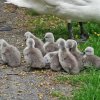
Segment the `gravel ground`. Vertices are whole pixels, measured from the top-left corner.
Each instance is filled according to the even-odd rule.
[[[53,90],[57,90],[62,92],[63,94],[67,96],[71,94],[72,88],[70,85],[66,84],[61,84],[54,81],[54,77],[55,77],[64,73],[65,74],[64,72],[54,72],[50,70],[35,70],[31,72],[25,72],[24,70],[26,66],[26,65],[23,59],[23,55],[22,57],[22,63],[20,67],[16,68],[12,68],[8,66],[3,65],[0,65],[0,100],[58,100],[58,98],[54,97],[52,97],[51,93]],[[25,48],[25,43],[23,35],[28,29],[27,25],[25,25],[24,21],[26,21],[28,17],[24,13],[24,8],[20,9],[12,5],[7,5],[2,2],[5,0],[0,0],[0,38],[3,38],[11,44],[12,44],[17,47],[20,51],[22,53],[24,46]]]

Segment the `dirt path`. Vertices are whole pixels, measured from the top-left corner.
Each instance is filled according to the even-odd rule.
[[[56,98],[52,97],[50,93],[54,90],[59,90],[61,91],[66,95],[70,94],[71,88],[71,87],[65,84],[62,84],[56,83],[53,81],[54,77],[60,74],[62,74],[62,72],[53,72],[50,70],[39,70],[41,71],[36,70],[32,72],[25,72],[23,69],[25,68],[25,64],[22,56],[22,63],[21,67],[15,68],[11,68],[7,66],[0,66],[0,100],[59,100]],[[24,11],[22,10],[16,9],[16,7],[12,9],[11,8],[8,10],[9,7],[4,4],[3,5],[3,0],[0,0],[0,38],[3,38],[10,43],[16,46],[21,52],[21,54],[25,45],[24,37],[23,36],[24,34],[28,29],[27,25],[24,24],[24,21],[26,21],[28,16],[25,16]]]

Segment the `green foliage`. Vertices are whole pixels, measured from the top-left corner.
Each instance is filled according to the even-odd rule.
[[[81,80],[79,81],[84,83],[83,84],[77,91],[75,88],[74,92],[73,96],[74,94],[74,99],[72,100],[100,100],[100,94],[99,96],[100,90],[100,73],[99,75],[100,71],[99,72],[99,73],[94,71],[88,76],[84,76],[86,77],[82,76],[85,77]],[[80,79],[82,77],[81,75]]]
[[[36,16],[40,15],[40,14],[31,9],[28,9],[26,12],[27,14],[32,16]]]
[[[57,97],[58,99],[59,100],[68,100],[68,99],[65,95],[64,96],[62,92],[55,90],[54,89],[51,93],[51,94],[53,97]]]
[[[35,33],[37,33],[35,34],[41,38],[43,37],[45,33],[50,31],[50,32],[54,33],[55,37],[55,39],[58,39],[59,37],[63,37],[61,38],[67,39],[68,35],[69,35],[67,29],[67,25],[66,21],[63,20],[57,17],[49,15],[44,15],[38,16],[40,15],[35,12],[36,11],[31,10],[29,10],[28,9],[27,14],[33,16],[33,19],[30,19],[29,22],[32,26],[33,24],[33,29],[30,30]],[[99,24],[95,23],[86,22],[88,23],[84,23],[84,26],[87,33],[92,34],[93,34],[98,37],[98,34],[100,37],[100,29]],[[80,34],[79,26],[77,22],[72,22],[73,26],[73,32],[76,39],[79,38],[79,32]]]
[[[73,100],[100,100],[100,94],[99,96],[100,90],[100,71],[98,71],[94,69],[88,69],[82,72],[78,75],[61,75],[56,77],[56,81],[57,81],[64,84],[65,82],[66,84],[66,82],[70,84],[74,87],[72,95],[73,95]]]

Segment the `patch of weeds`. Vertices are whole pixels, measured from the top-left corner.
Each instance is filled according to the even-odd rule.
[[[31,9],[27,9],[29,10],[26,10],[26,14],[28,15],[35,16],[39,16],[40,14]]]
[[[51,94],[53,97],[57,97],[58,99],[59,100],[69,100],[67,99],[69,98],[64,95],[62,95],[64,94],[59,91],[53,90],[51,93]]]
[[[30,26],[31,24],[33,28],[30,29],[32,32],[37,33],[35,34],[41,38],[43,36],[44,36],[45,33],[49,31],[53,33],[54,33],[56,39],[59,39],[57,38],[61,37],[65,39],[67,39],[67,38],[69,34],[67,28],[67,22],[55,16],[47,15],[40,15],[33,10],[29,9],[31,10],[26,10],[26,14],[31,16],[34,18],[31,18],[28,22]],[[90,36],[91,34],[98,37],[99,35],[100,37],[100,24],[96,23],[92,23],[88,22],[83,24],[85,25],[84,26],[87,33],[89,33]],[[72,22],[73,30],[74,35],[76,39],[79,38],[80,28],[78,22]]]
[[[84,43],[82,43],[78,46],[81,51],[84,51],[87,46],[91,46],[95,49],[94,50],[95,55],[96,55],[100,56],[100,47],[99,49],[100,45],[100,37],[94,35],[90,35],[90,38]]]

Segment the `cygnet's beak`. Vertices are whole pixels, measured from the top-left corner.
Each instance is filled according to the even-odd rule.
[[[41,40],[44,42],[45,42],[45,37]]]
[[[82,52],[81,55],[85,55],[85,52]]]
[[[24,42],[25,41],[28,39],[24,38]]]
[[[69,48],[69,51],[73,50],[71,49],[73,48]]]

